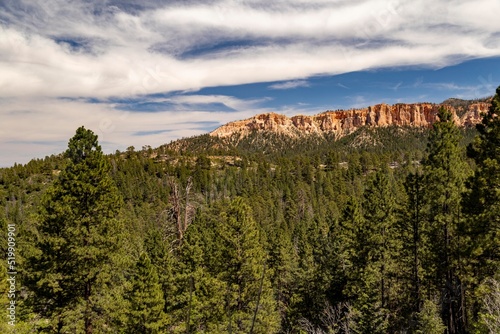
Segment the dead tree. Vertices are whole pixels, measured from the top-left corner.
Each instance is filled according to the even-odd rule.
[[[194,212],[195,214],[194,206],[190,202],[190,193],[192,186],[192,179],[190,176],[187,181],[185,189],[182,191],[178,182],[173,178],[168,178],[168,182],[172,192],[170,198],[170,202],[172,206],[170,210],[170,221],[175,224],[176,234],[176,240],[179,245],[182,241],[185,232],[194,218]]]

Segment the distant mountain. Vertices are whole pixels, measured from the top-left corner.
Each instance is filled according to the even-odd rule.
[[[365,108],[348,110],[328,111],[312,116],[298,115],[290,118],[284,115],[273,113],[260,114],[245,120],[231,122],[216,129],[209,134],[214,137],[225,138],[232,137],[236,134],[242,138],[254,132],[268,132],[293,137],[300,137],[313,134],[321,137],[326,135],[333,136],[338,139],[350,134],[363,127],[378,127],[397,126],[429,128],[437,119],[437,114],[440,107],[444,107],[452,112],[455,122],[460,126],[472,126],[480,122],[482,113],[488,110],[490,103],[486,102],[469,102],[462,100],[454,99],[445,101],[451,103],[435,104],[427,103],[405,104],[400,103],[395,105],[379,104]],[[460,103],[457,101],[465,101]]]

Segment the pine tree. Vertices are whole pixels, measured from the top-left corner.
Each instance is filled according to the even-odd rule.
[[[401,272],[405,287],[404,289],[404,297],[406,300],[404,307],[405,316],[409,322],[411,329],[414,329],[423,306],[424,292],[423,276],[424,272],[423,266],[423,262],[427,254],[428,247],[428,243],[425,238],[428,225],[425,218],[425,204],[423,184],[423,178],[420,171],[414,173],[409,173],[406,178],[404,184],[406,195],[406,201],[405,206],[400,209],[400,234],[404,245],[401,258],[399,262],[402,268]]]
[[[370,181],[364,193],[363,210],[363,226],[358,232],[362,234],[356,238],[361,242],[356,246],[360,258],[357,262],[362,265],[358,267],[360,284],[356,287],[358,291],[358,299],[355,305],[360,313],[360,333],[385,333],[390,323],[394,323],[394,319],[389,322],[389,318],[397,316],[390,309],[395,309],[396,299],[398,295],[397,286],[392,279],[398,271],[395,260],[399,253],[401,246],[398,241],[397,235],[395,209],[395,200],[388,175],[389,171],[382,169],[376,173],[374,178]]]
[[[144,247],[147,254],[158,275],[158,280],[161,286],[165,300],[165,312],[170,306],[169,302],[170,300],[169,296],[173,294],[172,288],[173,286],[175,258],[172,254],[170,246],[173,241],[162,236],[163,234],[159,229],[155,228],[149,231],[144,242]]]
[[[446,329],[441,318],[439,314],[439,308],[434,302],[429,300],[423,301],[419,311],[416,315],[416,327],[415,334],[442,334]]]
[[[458,233],[461,222],[461,208],[460,203],[467,171],[467,166],[464,161],[464,153],[459,144],[461,139],[460,131],[454,123],[450,112],[441,107],[438,114],[439,120],[435,123],[429,136],[428,149],[428,156],[424,163],[423,171],[426,203],[428,212],[429,230],[427,231],[432,255],[425,268],[435,290],[429,293],[441,293],[441,313],[449,334],[464,333],[466,329],[466,320],[464,302],[464,288],[459,275],[459,251],[460,247]]]
[[[229,321],[227,325],[227,331],[234,333],[250,333],[252,328],[254,333],[276,333],[279,327],[279,317],[271,286],[269,269],[266,273],[267,254],[261,240],[256,222],[252,218],[250,208],[240,198],[232,201],[227,211],[221,213],[217,227],[217,234],[220,239],[220,243],[223,248],[220,265],[226,267],[225,271],[220,273],[220,279],[227,283],[227,289],[226,304]]]
[[[359,270],[366,265],[366,255],[361,253],[360,245],[364,243],[364,237],[362,233],[364,225],[364,221],[361,206],[356,198],[352,197],[347,202],[342,212],[339,224],[339,258],[340,264],[344,271],[347,278],[344,294],[350,298],[351,304],[356,300],[358,291],[356,287],[360,282],[360,275]]]
[[[468,192],[464,199],[464,209],[470,218],[467,232],[471,243],[470,253],[472,257],[473,270],[477,279],[476,283],[480,283],[489,277],[493,277],[499,271],[500,259],[500,194],[499,190],[500,184],[500,87],[498,87],[490,109],[483,117],[482,122],[475,127],[479,133],[467,149],[467,155],[475,161],[476,167],[474,174],[467,182]]]
[[[112,255],[118,248],[119,223],[115,218],[120,207],[121,199],[113,182],[108,174],[110,167],[99,146],[97,136],[90,131],[81,126],[70,140],[65,156],[68,160],[67,165],[43,198],[38,229],[39,237],[36,243],[39,253],[29,261],[32,274],[29,282],[34,295],[35,309],[51,320],[52,327],[49,331],[58,333],[70,330],[76,332],[82,329],[86,333],[92,333],[98,320],[103,316],[98,305],[98,296],[110,280],[109,275]]]
[[[215,248],[213,243],[217,242],[214,238],[214,216],[209,213],[199,213],[194,223],[187,228],[183,243],[179,251],[179,261],[173,276],[172,295],[168,297],[169,310],[173,320],[172,327],[169,332],[176,333],[197,333],[204,332],[217,334],[225,332],[227,321],[224,305],[226,290],[226,283],[217,278],[217,273],[219,266],[220,256]]]
[[[276,297],[277,307],[281,317],[282,330],[290,330],[296,320],[297,311],[296,304],[301,301],[298,291],[298,287],[301,282],[299,277],[298,262],[298,257],[297,252],[294,248],[291,236],[288,230],[284,226],[283,222],[274,226],[274,230],[268,233],[269,243],[269,266],[273,269],[272,274],[272,282]],[[302,314],[297,315],[302,317]]]
[[[142,252],[136,265],[135,271],[132,277],[132,283],[131,292],[126,296],[130,304],[130,309],[128,312],[128,320],[127,333],[142,333],[147,334],[162,333],[161,329],[164,319],[163,307],[165,302],[163,294],[156,270],[152,264],[147,254]]]

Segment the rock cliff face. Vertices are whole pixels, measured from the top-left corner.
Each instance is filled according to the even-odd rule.
[[[237,133],[243,136],[253,131],[268,131],[295,137],[308,134],[316,134],[321,136],[328,133],[333,134],[338,138],[347,135],[364,126],[377,127],[392,126],[430,127],[437,119],[438,110],[442,106],[452,112],[455,123],[460,126],[472,126],[480,122],[482,113],[487,111],[490,103],[478,102],[469,105],[467,110],[459,109],[457,114],[457,110],[449,105],[432,104],[428,103],[406,104],[398,104],[394,105],[380,104],[361,109],[337,111],[328,111],[312,116],[298,115],[290,118],[286,116],[274,113],[261,114],[245,120],[232,122],[222,126],[210,133],[211,136],[227,137]]]

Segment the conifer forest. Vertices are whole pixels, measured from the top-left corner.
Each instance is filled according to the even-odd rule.
[[[500,86],[487,113],[475,128],[458,128],[449,111],[442,107],[432,128],[395,127],[363,128],[343,138],[286,138],[279,134],[256,132],[236,141],[205,135],[183,139],[156,148],[146,147],[104,155],[97,135],[90,129],[78,128],[63,153],[0,170],[0,243],[3,254],[10,254],[8,227],[15,228],[15,263],[2,260],[0,286],[3,320],[0,324],[0,333],[206,333],[261,334],[284,333],[358,333],[362,334],[403,333],[441,334],[500,333],[500,113]],[[15,327],[8,324],[9,293],[16,294]],[[369,135],[377,144],[356,141],[360,134]],[[16,272],[14,286],[11,280],[13,268]]]

